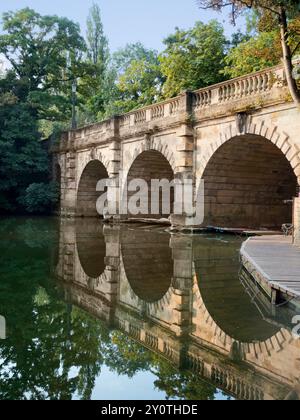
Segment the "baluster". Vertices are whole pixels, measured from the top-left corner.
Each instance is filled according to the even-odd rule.
[[[263,83],[262,90],[265,91],[267,90],[267,79],[266,74],[264,74],[262,75],[263,81]]]
[[[223,99],[222,90],[222,89],[220,86],[218,93],[218,101],[221,103]]]
[[[209,90],[208,99],[208,105],[211,105],[212,99],[212,92],[213,91]]]
[[[253,91],[255,94],[259,92],[258,86],[259,82],[258,81],[258,77],[256,76],[254,76],[253,87]]]
[[[232,100],[234,100],[236,95],[236,85],[235,81],[232,85]]]
[[[245,96],[248,96],[249,92],[249,81],[247,78],[245,81]]]
[[[255,91],[253,91],[254,81],[252,76],[249,80],[249,93],[251,96],[253,92]]]
[[[240,83],[240,98],[243,98],[244,94],[244,80],[241,80]]]
[[[228,85],[224,86],[224,101],[226,102],[228,98]]]
[[[267,73],[268,82],[267,85],[268,86],[267,89],[270,90],[272,89],[272,82],[271,84],[272,80],[272,76],[271,73]]]

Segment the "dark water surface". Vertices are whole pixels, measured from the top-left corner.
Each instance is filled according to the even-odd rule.
[[[300,343],[292,334],[292,319],[296,314],[286,308],[274,308],[240,268],[239,251],[243,239],[229,236],[195,236],[171,235],[162,228],[141,225],[116,227],[104,226],[96,220],[23,219],[0,219],[0,399],[187,399],[202,400],[225,399],[273,399],[296,398],[299,394],[300,356]]]

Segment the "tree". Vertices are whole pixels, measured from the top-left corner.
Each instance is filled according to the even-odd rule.
[[[168,362],[157,356],[153,355],[155,365],[155,373],[157,377],[154,383],[155,387],[160,390],[165,392],[167,400],[175,400],[173,399],[181,400],[198,401],[215,400],[216,388],[212,385],[204,381],[195,373],[184,370],[177,370]]]
[[[291,28],[289,25],[289,20],[299,14],[300,7],[299,0],[223,0],[197,0],[202,8],[211,8],[219,11],[228,6],[231,6],[231,15],[233,23],[234,23],[239,14],[246,10],[252,9],[258,12],[262,19],[268,18],[273,20],[279,28],[280,34],[282,53],[282,58],[286,74],[287,82],[293,99],[296,104],[300,106],[300,92],[297,85],[297,82],[293,76],[293,57],[295,53],[300,45],[300,39],[298,42],[294,50],[291,45],[295,35],[300,35],[300,30],[298,33],[298,28]]]
[[[192,90],[197,89],[220,82],[225,79],[222,73],[227,43],[222,25],[216,21],[212,21],[207,24],[198,21],[191,30],[181,30],[177,28],[175,33],[171,35],[164,41],[166,48],[160,57],[161,66],[162,72],[166,79],[163,89],[163,96],[166,98],[177,95],[184,90]]]
[[[19,85],[18,81],[14,79],[14,75],[10,75],[5,79],[0,80],[0,97],[3,103],[0,109],[0,213],[9,212],[24,212],[24,200],[27,188],[37,180],[44,185],[44,191],[47,191],[49,161],[46,149],[42,146],[36,118],[32,114],[31,106],[26,103],[20,101],[17,96],[22,89]],[[52,210],[50,205],[48,211]],[[10,82],[7,80],[11,78]]]
[[[106,116],[110,116],[130,111],[137,108],[154,103],[160,98],[161,89],[164,79],[161,72],[158,54],[155,50],[148,49],[139,43],[134,44],[128,44],[125,48],[121,49],[114,54],[111,60],[107,74],[106,105]]]
[[[27,8],[16,12],[3,13],[3,29],[5,33],[0,36],[0,52],[6,59],[15,73],[17,78],[22,84],[22,101],[26,101],[32,107],[32,113],[42,119],[66,119],[66,110],[70,109],[70,101],[65,91],[69,80],[84,73],[84,65],[79,61],[75,63],[71,58],[85,51],[85,43],[80,34],[80,29],[78,25],[67,19],[54,16],[43,16],[31,9]]]
[[[90,10],[87,22],[87,57],[88,63],[92,65],[90,74],[82,80],[83,98],[86,102],[87,109],[91,114],[92,118],[96,119],[99,112],[103,112],[104,108],[104,100],[103,95],[107,69],[109,58],[109,52],[108,41],[104,33],[103,25],[101,17],[101,11],[98,5],[94,4]]]
[[[273,31],[271,32],[263,32],[253,37],[246,41],[240,43],[229,51],[225,59],[226,66],[223,73],[231,78],[239,77],[243,75],[262,70],[269,67],[279,64],[281,57],[280,37],[277,31]]]
[[[1,380],[0,399],[66,400],[75,397],[89,400],[95,385],[95,380],[101,373],[103,347],[110,338],[104,326],[93,317],[78,309],[63,300],[64,293],[50,275],[52,271],[51,257],[58,244],[58,227],[55,219],[17,219],[11,218],[2,220],[0,224],[0,234],[2,238],[0,245],[0,274],[1,278],[0,291],[0,301],[1,313],[5,315],[8,329],[7,339],[0,342],[0,374]]]
[[[5,75],[5,70],[3,62],[0,60],[0,79],[4,77]]]
[[[90,69],[81,59],[85,49],[85,43],[80,34],[80,27],[67,19],[54,16],[42,16],[31,9],[27,8],[14,13],[10,12],[3,15],[3,33],[0,37],[0,55],[4,56],[9,69],[0,79],[0,212],[39,212],[43,211],[50,212],[56,198],[55,189],[49,183],[49,175],[50,163],[46,148],[42,142],[40,129],[42,121],[69,121],[71,113],[71,104],[70,97],[72,80],[86,73]]]
[[[104,69],[109,58],[108,41],[104,33],[103,25],[101,17],[101,12],[99,6],[94,3],[90,10],[89,15],[87,21],[87,45],[88,57],[90,61],[96,65],[101,65]]]
[[[148,58],[145,57],[139,60],[133,60],[124,73],[120,75],[117,81],[117,87],[121,96],[115,103],[115,105],[120,112],[125,112],[151,104],[157,101],[160,96],[161,88],[163,81],[158,58],[158,54],[154,51],[152,51]]]

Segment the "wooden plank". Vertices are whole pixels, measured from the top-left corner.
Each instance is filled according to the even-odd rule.
[[[271,286],[273,288],[287,293],[298,298],[300,295],[300,249],[293,246],[291,237],[279,236],[264,236],[251,238],[242,246],[241,254],[255,267],[257,271]]]

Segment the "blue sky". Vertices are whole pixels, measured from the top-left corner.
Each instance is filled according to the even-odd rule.
[[[8,0],[0,0],[0,16],[4,12],[10,10],[14,10],[26,7],[30,7],[43,14],[55,14],[67,17],[79,23],[85,34],[85,24],[88,11],[93,2],[98,3],[102,11],[102,17],[106,33],[109,39],[110,46],[113,51],[125,45],[125,44],[139,41],[149,48],[153,48],[159,50],[163,48],[162,41],[167,35],[173,32],[175,27],[185,28],[192,27],[196,20],[208,21],[215,18],[224,23],[228,35],[237,29],[230,26],[228,17],[229,10],[222,15],[211,11],[204,11],[199,9],[195,0],[93,0]]]

